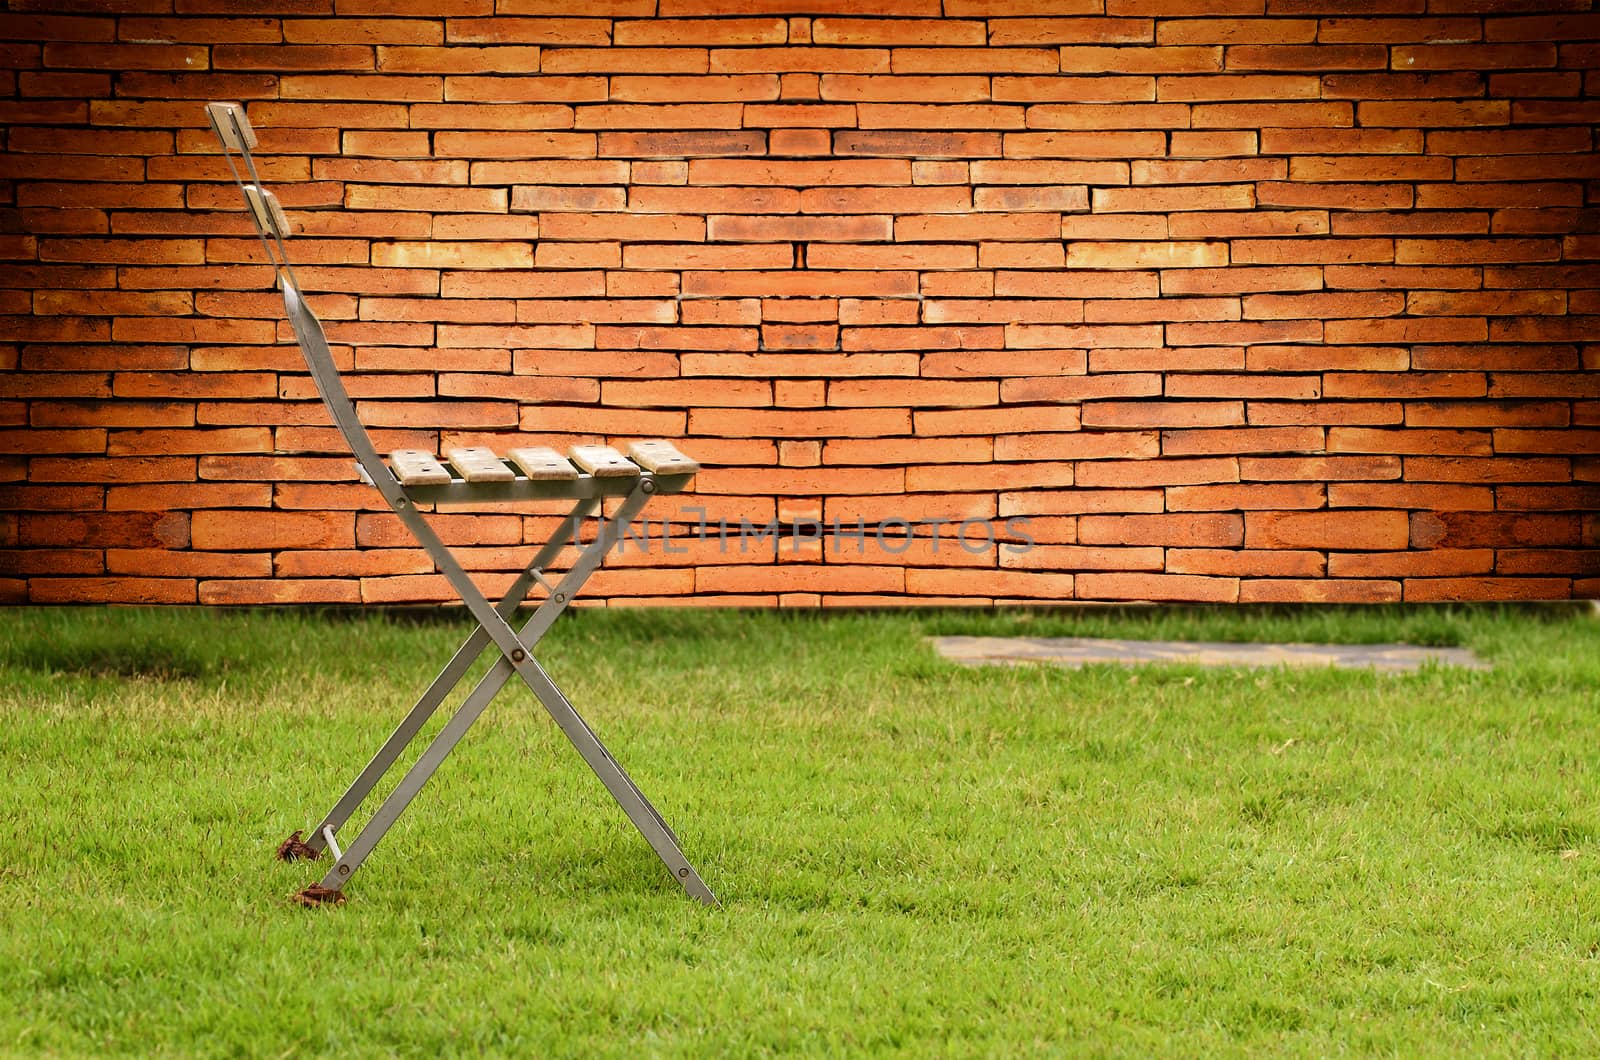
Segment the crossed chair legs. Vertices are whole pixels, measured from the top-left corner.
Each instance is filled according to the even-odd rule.
[[[542,572],[600,503],[600,496],[580,498],[548,543],[533,558],[496,607],[486,599],[411,504],[402,500],[392,506],[437,563],[480,623],[306,841],[297,832],[279,847],[280,859],[318,858],[326,848],[335,860],[322,880],[295,897],[309,905],[342,901],[344,885],[514,673],[524,681],[683,888],[702,903],[715,905],[717,900],[684,855],[674,833],[532,655],[532,651],[654,491],[655,480],[643,476],[609,521],[602,519],[597,536],[553,588]],[[338,845],[337,833],[490,643],[498,645],[500,657],[347,847]],[[549,593],[518,632],[506,624],[537,582]]]

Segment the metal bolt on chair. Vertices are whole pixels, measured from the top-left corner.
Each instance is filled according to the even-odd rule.
[[[683,853],[677,837],[535,658],[534,649],[639,511],[653,495],[676,493],[687,487],[700,466],[665,440],[633,442],[627,456],[606,445],[577,445],[565,456],[546,446],[516,447],[501,456],[484,447],[454,448],[443,457],[417,450],[398,450],[385,461],[376,450],[336,369],[321,323],[304,301],[285,247],[290,228],[277,198],[262,185],[251,152],[257,141],[241,104],[209,103],[206,110],[276,277],[296,340],[323,401],[355,457],[361,479],[376,490],[436,564],[478,625],[308,838],[297,831],[278,848],[281,859],[318,858],[328,850],[334,861],[321,881],[295,896],[309,906],[344,901],[343,887],[500,690],[516,675],[527,685],[684,890],[707,905],[717,900]],[[419,511],[418,506],[568,498],[573,505],[548,542],[538,550],[497,605],[485,597]],[[492,645],[499,658],[348,845],[341,846],[339,832],[483,651]],[[586,519],[599,513],[599,531],[554,585],[544,572]],[[547,593],[518,630],[510,623],[536,583]],[[609,520],[599,509],[605,497],[622,498]]]

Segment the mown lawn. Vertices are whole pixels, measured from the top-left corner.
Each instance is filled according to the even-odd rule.
[[[320,871],[272,860],[276,842],[319,817],[467,630],[458,619],[289,612],[8,610],[0,644],[0,1054],[299,1054],[739,1055],[787,1053],[938,1055],[1363,1053],[1596,1055],[1600,1040],[1600,619],[1583,610],[1410,609],[848,614],[584,611],[562,621],[538,654],[671,823],[723,905],[710,910],[686,899],[525,689],[506,691],[351,883],[345,906],[307,911],[288,899]],[[1495,663],[1489,673],[1436,668],[1413,675],[1281,670],[964,668],[938,660],[922,638],[929,632],[1363,641],[1395,639],[1472,647]]]

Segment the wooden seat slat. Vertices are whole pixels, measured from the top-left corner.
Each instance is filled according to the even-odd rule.
[[[640,473],[640,468],[612,447],[601,445],[577,445],[570,450],[570,456],[573,463],[583,470],[596,477],[606,478],[619,477],[637,477]]]
[[[572,480],[578,478],[579,472],[566,458],[551,447],[519,447],[510,449],[506,455],[528,479],[536,481],[553,481]]]
[[[699,463],[684,454],[667,440],[646,440],[632,443],[628,451],[629,457],[640,466],[656,475],[671,476],[697,473],[700,469]]]
[[[438,485],[449,484],[452,480],[450,473],[432,454],[421,450],[397,450],[391,454],[390,461],[397,478],[403,486]]]
[[[467,482],[507,482],[515,480],[515,473],[488,447],[457,447],[449,450],[447,455],[450,463]]]

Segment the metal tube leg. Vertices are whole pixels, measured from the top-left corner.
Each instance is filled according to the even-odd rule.
[[[339,889],[360,866],[373,849],[481,714],[512,674],[511,665],[503,656],[472,691],[466,700],[382,804],[326,874],[320,885],[331,890]]]
[[[520,674],[576,749],[668,869],[690,895],[708,905],[717,900],[680,849],[675,834],[539,664],[529,657],[516,669],[503,657],[472,691],[463,704],[324,877],[320,886],[336,891],[350,878],[515,671]]]
[[[503,654],[489,673],[483,677],[457,711],[328,872],[319,886],[337,890],[357,869],[514,672],[512,662]],[[628,520],[648,499],[647,493],[630,494],[613,520],[601,524],[596,540],[587,546],[550,595],[542,602],[517,636],[517,644],[534,645],[552,625],[613,544],[618,532],[618,520]],[[539,555],[557,548],[569,537],[577,519],[590,513],[599,501],[592,499],[575,508],[559,532]],[[532,658],[520,646],[516,651],[526,664]],[[473,638],[491,636],[481,625]],[[465,588],[476,594],[476,588],[469,581]]]
[[[686,892],[707,904],[715,904],[715,897],[680,850],[674,833],[525,647],[540,639],[614,543],[619,529],[648,499],[654,482],[645,482],[625,500],[613,520],[602,525],[598,536],[518,634],[505,625],[505,615],[488,613],[487,602],[457,564],[444,566],[471,611],[498,626],[499,632],[482,627],[501,646],[502,656],[481,681],[324,878],[320,886],[335,892],[350,878],[514,672],[520,675]],[[433,552],[434,537],[424,524],[416,535]]]
[[[316,827],[306,845],[317,852],[326,848],[325,828],[338,830],[363,801],[470,668],[491,640],[489,633],[480,627],[463,644],[329,812]],[[543,570],[573,538],[577,528],[599,503],[598,498],[586,498],[577,503],[551,538],[529,563],[496,608],[502,616],[510,616],[526,597],[535,581],[534,572]]]
[[[716,898],[681,851],[676,838],[659,814],[538,663],[531,659],[517,670],[564,733],[670,872],[691,896],[708,905],[716,905]]]

